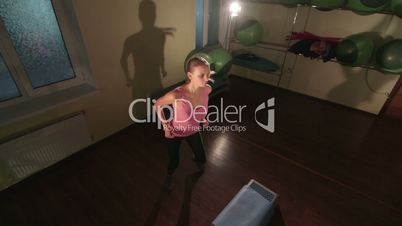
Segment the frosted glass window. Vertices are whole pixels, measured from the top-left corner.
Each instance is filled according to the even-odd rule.
[[[4,61],[2,56],[0,54],[0,101],[4,101],[16,97],[21,96],[21,95]]]
[[[1,0],[0,7],[0,15],[8,32],[18,56],[24,67],[33,88],[37,88],[43,86],[73,78],[75,77],[67,51],[61,34],[53,7],[50,0]]]

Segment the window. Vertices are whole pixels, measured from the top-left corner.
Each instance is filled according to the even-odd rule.
[[[2,56],[0,54],[0,101],[4,101],[10,99],[21,96],[20,92],[17,87],[14,80],[9,71],[4,61]]]
[[[83,51],[83,47],[71,0],[1,0],[0,11],[0,106],[4,106],[5,104],[19,102],[79,85],[85,82],[85,74],[90,71],[86,63],[86,55]],[[78,68],[81,70],[74,70]]]

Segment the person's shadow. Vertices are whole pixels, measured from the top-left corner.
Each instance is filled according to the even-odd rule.
[[[142,0],[139,5],[139,16],[142,26],[142,30],[126,38],[124,43],[123,50],[120,61],[126,81],[127,86],[132,86],[132,96],[133,100],[141,98],[145,98],[149,97],[151,93],[159,91],[163,89],[162,82],[162,77],[167,76],[164,63],[164,48],[167,35],[173,36],[173,32],[175,32],[175,28],[159,28],[155,26],[156,16],[156,4],[151,0]],[[146,114],[146,104],[136,104],[133,109],[133,113],[136,118],[145,118]],[[134,66],[133,75],[130,75],[128,61],[131,54]]]
[[[202,175],[203,174],[199,172],[195,172],[187,176],[185,180],[185,186],[184,197],[181,208],[178,221],[177,226],[188,226],[189,224],[190,213],[191,205],[191,199],[193,187],[194,187],[196,183]]]
[[[159,192],[158,197],[156,201],[153,206],[153,207],[145,221],[144,226],[154,226],[159,212],[162,205],[163,201],[169,193],[163,186]]]
[[[179,215],[177,226],[188,226],[189,222],[191,202],[192,190],[196,183],[203,174],[199,172],[196,172],[189,175],[185,178],[185,184],[184,197]],[[166,197],[169,193],[163,186],[159,193],[156,201],[153,206],[153,207],[145,221],[144,226],[154,226],[156,222],[157,217],[160,210],[163,202]]]
[[[286,225],[279,205],[278,203],[277,206],[276,205],[274,213],[270,221],[267,226],[284,226]]]

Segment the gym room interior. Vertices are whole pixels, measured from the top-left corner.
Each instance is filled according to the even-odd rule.
[[[54,0],[0,0],[0,226],[38,225],[43,226],[63,225],[180,226],[319,226],[402,226],[402,86],[402,0]]]

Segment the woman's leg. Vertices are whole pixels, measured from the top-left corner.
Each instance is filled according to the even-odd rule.
[[[169,157],[168,171],[168,175],[172,175],[177,168],[179,164],[180,157],[179,152],[181,141],[182,139],[177,137],[171,139],[167,138],[168,151]]]
[[[180,156],[179,157],[179,152],[181,141],[183,139],[175,137],[177,138],[167,138],[168,151],[169,157],[168,169],[168,173],[167,177],[165,181],[165,186],[168,191],[172,191],[174,183],[173,180],[173,174],[174,172],[177,168],[179,164]]]
[[[186,136],[186,140],[189,144],[192,149],[193,153],[194,153],[195,159],[194,159],[200,171],[203,171],[203,167],[206,161],[206,157],[204,147],[202,140],[201,134],[199,132],[187,137]]]

